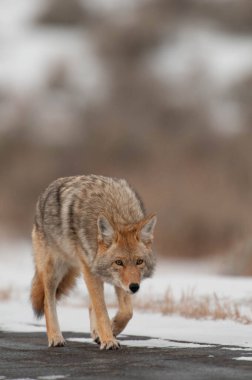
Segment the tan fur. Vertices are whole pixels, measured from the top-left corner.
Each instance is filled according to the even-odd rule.
[[[31,298],[32,305],[35,315],[39,318],[40,316],[41,318],[44,313],[44,290],[43,283],[41,278],[36,271],[32,281]]]
[[[112,320],[112,329],[114,336],[116,336],[122,332],[133,315],[133,309],[132,305],[131,296],[123,291],[121,288],[115,287],[117,288],[115,288],[118,300],[119,308],[118,312]]]
[[[48,340],[50,346],[60,346],[66,344],[60,331],[55,302],[73,286],[78,275],[82,273],[87,286],[90,297],[90,325],[92,338],[99,344],[101,349],[118,349],[119,343],[114,337],[123,330],[132,316],[131,293],[137,291],[132,286],[139,286],[142,279],[150,276],[154,268],[155,261],[151,246],[156,218],[152,215],[146,218],[142,201],[133,189],[128,185],[126,181],[98,176],[78,176],[59,179],[52,183],[39,198],[36,208],[35,222],[32,234],[35,266],[35,273],[32,284],[31,295],[31,300],[35,315],[40,316],[45,312]],[[104,298],[103,285],[104,281],[114,285],[118,299],[119,309],[115,317],[110,322]]]

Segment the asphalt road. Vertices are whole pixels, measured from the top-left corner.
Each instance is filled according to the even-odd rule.
[[[217,346],[194,348],[159,348],[127,347],[123,346],[121,350],[115,351],[102,351],[95,345],[68,341],[66,346],[61,348],[47,348],[45,333],[12,333],[0,332],[0,379],[33,379],[50,380],[63,378],[76,379],[100,379],[120,379],[157,380],[161,379],[184,380],[206,380],[210,379],[233,380],[252,379],[252,362],[234,360],[233,357],[246,356],[252,356],[252,351],[228,350],[221,346]],[[65,338],[74,337],[89,337],[88,334],[65,333]],[[136,340],[136,337],[127,336],[127,340],[132,339]],[[142,340],[143,336],[138,338]]]

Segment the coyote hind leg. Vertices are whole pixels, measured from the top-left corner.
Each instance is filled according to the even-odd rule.
[[[60,257],[56,249],[52,249],[45,241],[45,236],[34,228],[32,234],[33,248],[34,252],[35,266],[36,268],[31,291],[31,299],[34,311],[37,316],[41,316],[45,313],[47,332],[49,346],[61,346],[65,344],[64,339],[60,331],[56,308],[56,295],[57,289],[62,279],[66,273],[66,269],[64,263],[59,261]]]
[[[45,271],[43,272],[44,294],[45,294],[44,303],[44,307],[46,322],[48,341],[49,347],[63,346],[65,345],[65,341],[60,330],[57,313],[56,306],[56,294],[58,286],[62,279],[65,273],[65,270],[63,273],[56,268],[56,262],[49,257],[45,265]]]

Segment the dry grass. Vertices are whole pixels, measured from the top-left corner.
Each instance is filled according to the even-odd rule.
[[[221,299],[214,293],[210,295],[198,296],[193,288],[183,292],[178,300],[174,295],[171,288],[168,288],[163,297],[158,298],[150,295],[147,299],[140,296],[134,299],[134,310],[146,312],[162,313],[164,315],[176,315],[192,319],[225,320],[232,320],[242,324],[252,324],[251,302],[243,301],[238,302],[231,299]],[[88,307],[89,303],[89,299],[88,296],[84,297],[78,293],[74,293],[77,297],[78,301],[72,302],[71,297],[64,298],[62,303],[66,306],[75,307]],[[117,308],[118,306],[115,297],[114,299],[110,299],[106,300],[106,303],[109,308]],[[75,296],[73,299],[76,300]]]
[[[177,300],[174,296],[171,289],[169,288],[162,299],[157,300],[153,298],[150,298],[146,301],[136,300],[135,305],[137,309],[149,311],[160,312],[164,315],[179,315],[187,318],[200,319],[225,320],[226,319],[232,320],[244,324],[251,324],[252,322],[251,316],[241,311],[241,305],[231,300],[221,300],[215,293],[211,295],[201,296],[196,296],[194,290],[190,290],[182,293],[181,297]]]

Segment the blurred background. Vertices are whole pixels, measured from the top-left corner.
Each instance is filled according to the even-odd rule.
[[[228,256],[226,270],[235,274],[252,274],[252,0],[0,0],[1,11],[0,16],[0,238],[2,242],[29,239],[37,196],[56,177],[91,173],[126,178],[141,194],[149,212],[158,212],[156,250],[161,256],[174,259],[216,260]]]

